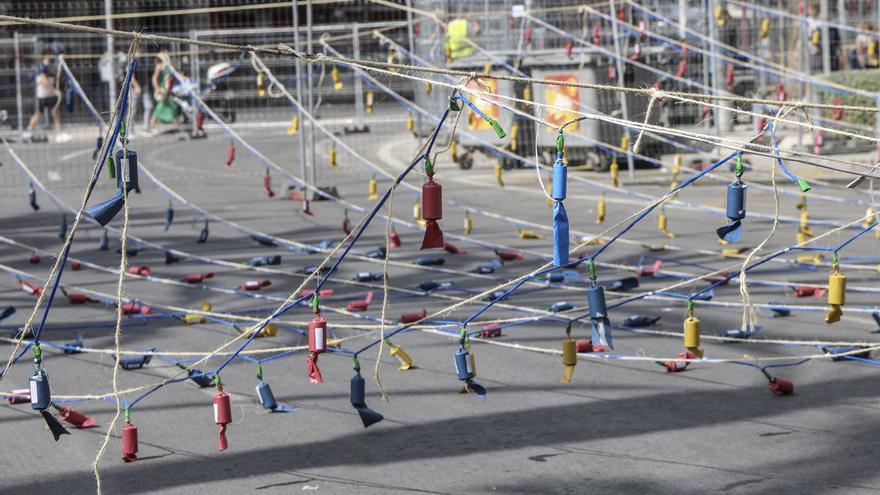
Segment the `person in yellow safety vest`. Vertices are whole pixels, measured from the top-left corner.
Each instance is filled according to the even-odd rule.
[[[871,21],[863,21],[859,27],[861,31],[856,37],[856,55],[858,63],[858,67],[862,69],[869,68],[876,68],[880,67],[880,53],[878,53],[878,40]]]
[[[446,46],[448,59],[452,61],[472,55],[475,51],[473,46],[468,42],[468,35],[479,35],[480,27],[479,23],[468,19],[463,8],[459,8],[455,19],[447,23],[446,30]]]

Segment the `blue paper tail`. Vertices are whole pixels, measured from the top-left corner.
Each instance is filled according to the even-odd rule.
[[[592,333],[592,342],[593,346],[597,346],[602,345],[607,347],[613,349],[613,342],[610,321],[606,318],[599,319],[591,319]]]
[[[557,200],[554,207],[553,223],[554,241],[554,265],[558,267],[569,265],[569,223],[566,211],[562,202]]]
[[[102,226],[106,226],[122,208],[124,202],[123,197],[123,193],[121,190],[117,190],[116,194],[109,199],[93,206],[87,209],[86,213],[92,217]]]
[[[70,434],[65,428],[52,413],[46,410],[40,410],[40,412],[46,422],[49,429],[54,437],[55,441],[59,440],[61,435]]]
[[[716,230],[716,232],[719,238],[731,243],[736,243],[740,241],[742,236],[741,220],[736,220]]]
[[[474,393],[481,399],[485,399],[487,395],[487,391],[484,387],[477,383],[470,380],[466,382],[466,387],[468,391]]]
[[[283,403],[277,403],[275,408],[272,409],[272,412],[277,413],[292,413],[297,411],[297,408]]]
[[[383,420],[384,416],[381,414],[372,410],[365,405],[355,405],[359,415],[365,428],[367,428],[370,426]]]

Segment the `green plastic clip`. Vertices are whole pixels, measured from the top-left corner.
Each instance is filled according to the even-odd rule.
[[[109,177],[112,179],[116,179],[116,170],[114,158],[111,156],[108,157],[107,165]]]
[[[496,120],[489,118],[488,117],[488,122],[493,128],[498,138],[502,139],[506,137],[507,135],[500,125]]]
[[[558,153],[560,153],[564,152],[564,136],[561,130],[558,134],[556,141],[556,149]]]
[[[803,179],[799,178],[797,178],[797,183],[800,188],[802,192],[806,192],[810,190],[811,190],[811,186]]]

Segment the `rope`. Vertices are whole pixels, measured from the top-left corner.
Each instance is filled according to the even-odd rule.
[[[128,171],[123,168],[128,166],[128,142],[127,131],[131,129],[132,112],[130,107],[125,106],[120,117],[124,129],[120,134],[122,145],[123,159],[117,163],[117,171],[122,189],[123,213],[123,225],[121,235],[121,241],[119,271],[116,294],[116,324],[114,332],[114,341],[115,359],[112,376],[112,387],[114,395],[116,409],[115,414],[108,427],[100,447],[96,455],[93,465],[97,494],[101,495],[102,488],[99,464],[115,428],[121,413],[121,405],[118,384],[118,374],[121,358],[120,354],[123,311],[123,294],[125,275],[127,271],[127,245],[129,226],[129,220],[128,185],[125,179],[128,175]],[[125,90],[121,96],[128,99],[128,91],[135,65],[134,57],[136,49],[140,42],[140,38],[136,36],[131,42],[127,56],[129,69]],[[114,143],[108,143],[108,147],[112,150]]]

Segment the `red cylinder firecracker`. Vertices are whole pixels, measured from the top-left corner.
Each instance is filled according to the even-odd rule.
[[[151,274],[151,269],[145,265],[141,266],[132,266],[128,268],[128,273],[145,277],[149,277]]]
[[[227,151],[227,155],[226,166],[230,167],[234,161],[236,149],[235,148],[234,142],[230,142],[230,144]]]
[[[226,425],[232,422],[230,396],[223,391],[222,386],[218,384],[218,392],[214,397],[213,401],[214,407],[214,419],[216,424],[219,425],[218,438],[218,450],[221,451],[228,449],[228,444],[226,436]]]
[[[424,308],[420,312],[405,313],[400,316],[399,322],[402,324],[407,324],[415,322],[423,319],[427,316],[427,312]]]
[[[824,144],[824,136],[822,131],[818,131],[814,136],[813,150],[813,154],[820,155],[822,148]]]
[[[271,180],[271,176],[267,169],[267,171],[263,178],[263,186],[266,192],[268,197],[271,198],[276,195],[272,189]]]
[[[590,340],[581,339],[576,341],[576,351],[579,353],[588,353],[593,352],[593,348],[592,343]]]
[[[600,30],[601,28],[599,23],[598,22],[593,24],[592,29],[592,36],[593,44],[597,46],[599,46],[601,41],[600,36],[601,32]]]
[[[613,64],[609,64],[607,68],[607,73],[609,82],[613,82],[616,81],[617,77],[617,73],[616,68]]]
[[[133,462],[137,460],[138,446],[138,435],[137,426],[128,422],[127,422],[123,428],[122,433],[122,442],[123,460],[126,462]]]
[[[399,235],[393,228],[389,233],[389,239],[390,247],[395,248],[399,248],[402,244],[401,239]]]
[[[433,174],[428,175],[428,181],[423,184],[422,191],[422,218],[427,221],[426,229],[421,249],[438,248],[444,248],[443,234],[436,220],[442,219],[442,189],[441,185],[433,180]]]
[[[347,235],[351,233],[351,229],[350,222],[349,218],[347,214],[347,210],[345,210],[342,224],[342,228],[343,232]]]
[[[96,424],[96,420],[76,410],[69,407],[63,407],[59,409],[59,414],[60,419],[71,424],[80,429],[94,427]]]
[[[779,82],[776,86],[776,90],[777,98],[778,101],[786,101],[788,95],[784,84]]]
[[[734,74],[734,66],[731,62],[726,65],[725,82],[726,80],[727,89],[729,92],[733,92],[735,79]]]
[[[839,108],[834,108],[832,113],[833,119],[838,121],[842,120],[844,116],[844,109],[839,107],[842,105],[842,100],[839,98],[835,98],[832,100],[832,104]]]
[[[566,56],[570,59],[572,58],[573,54],[573,44],[572,42],[568,42],[565,46],[565,50]]]
[[[204,131],[203,127],[204,123],[204,114],[200,112],[197,112],[196,116],[196,120],[197,130],[200,131]]]
[[[460,254],[464,252],[461,250],[456,246],[450,243],[446,242],[444,244],[444,250],[451,254]]]
[[[309,341],[309,351],[313,353],[320,353],[326,351],[327,333],[327,320],[318,313],[311,322],[310,320],[308,333]]]
[[[679,61],[678,68],[676,74],[675,74],[677,78],[681,78],[685,76],[687,67],[687,62],[686,58],[681,58]]]
[[[84,294],[78,293],[68,293],[67,296],[70,304],[84,304],[88,302],[97,303],[99,301],[88,296]]]
[[[35,253],[31,255],[28,260],[30,264],[39,264],[40,262],[40,256]]]
[[[33,295],[39,297],[42,293],[42,288],[25,281],[20,281],[20,289],[28,294]]]
[[[769,387],[772,392],[777,395],[789,395],[793,393],[794,387],[793,383],[788,380],[780,378],[771,378],[769,382]]]
[[[74,260],[70,262],[70,269],[73,271],[79,271],[81,268],[81,263],[78,261]]]

